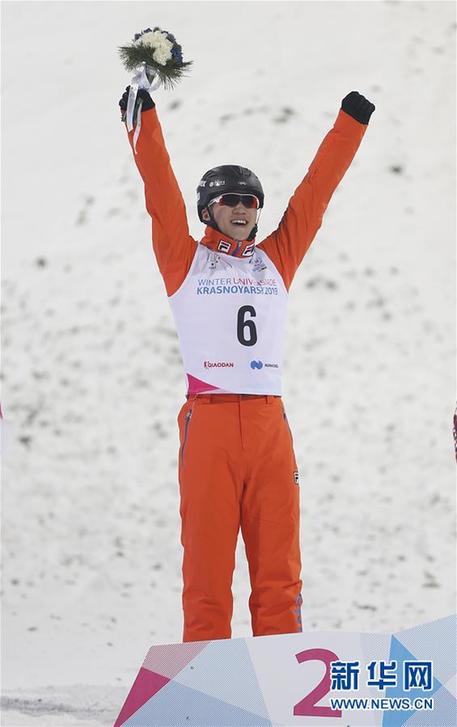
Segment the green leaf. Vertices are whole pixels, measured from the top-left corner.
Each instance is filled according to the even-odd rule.
[[[172,58],[164,65],[159,64],[153,57],[154,49],[141,43],[133,45],[119,47],[119,53],[123,63],[127,71],[132,72],[139,66],[144,63],[148,66],[148,70],[160,79],[163,86],[170,89],[175,86],[192,64],[190,61],[179,64]]]

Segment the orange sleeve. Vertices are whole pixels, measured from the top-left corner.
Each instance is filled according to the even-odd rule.
[[[277,267],[282,276],[288,290],[296,271],[322,223],[324,213],[333,193],[350,165],[364,135],[367,126],[358,122],[345,112],[340,110],[334,125],[325,137],[305,177],[295,191],[277,229],[257,246],[264,251]]]
[[[152,219],[152,234],[153,250],[169,296],[178,290],[187,275],[197,248],[197,242],[190,236],[184,201],[172,168],[155,107],[142,114],[140,132],[134,154],[134,158],[145,187],[146,208]],[[132,150],[134,130],[128,134]]]

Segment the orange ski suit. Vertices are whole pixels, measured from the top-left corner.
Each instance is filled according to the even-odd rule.
[[[249,601],[254,636],[301,631],[301,569],[299,535],[300,515],[298,472],[291,434],[281,396],[255,394],[189,394],[178,415],[180,442],[179,465],[181,540],[184,549],[183,580],[184,641],[193,641],[230,638],[233,601],[231,589],[238,533],[241,527],[249,567],[251,594]],[[295,191],[277,229],[257,245],[274,263],[288,290],[296,271],[321,224],[329,200],[353,159],[367,127],[340,109],[334,125],[325,137],[305,177]],[[187,277],[198,245],[189,233],[185,205],[169,160],[157,114],[154,108],[142,114],[142,124],[134,158],[145,185],[146,208],[152,219],[153,248],[168,296],[173,296]],[[201,243],[214,250],[222,237],[230,247],[229,254],[242,255],[248,241],[240,245],[208,226]],[[133,131],[128,137],[133,149]]]

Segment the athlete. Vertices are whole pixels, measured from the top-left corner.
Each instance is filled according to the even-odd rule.
[[[327,133],[307,173],[295,191],[277,229],[257,244],[257,219],[264,202],[263,188],[255,173],[239,165],[225,165],[206,171],[197,187],[198,218],[207,226],[199,243],[189,233],[184,202],[167,153],[155,105],[147,91],[141,89],[142,121],[134,157],[145,187],[146,208],[152,219],[152,244],[177,328],[187,380],[187,396],[178,416],[180,442],[179,471],[184,616],[183,642],[230,638],[233,606],[232,585],[237,538],[241,527],[249,568],[251,591],[249,602],[253,636],[301,632],[301,566],[299,536],[299,479],[291,432],[281,396],[283,345],[288,291],[296,272],[319,227],[332,194],[346,172],[364,136],[374,105],[355,90],[344,97],[333,128]],[[119,103],[124,121],[129,87]],[[133,149],[133,131],[128,136]]]

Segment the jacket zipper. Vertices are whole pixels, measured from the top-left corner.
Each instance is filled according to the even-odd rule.
[[[187,413],[185,419],[185,428],[183,442],[181,449],[181,464],[183,464],[184,458],[184,452],[188,434],[188,430],[190,421],[192,414],[192,409],[190,409]]]

